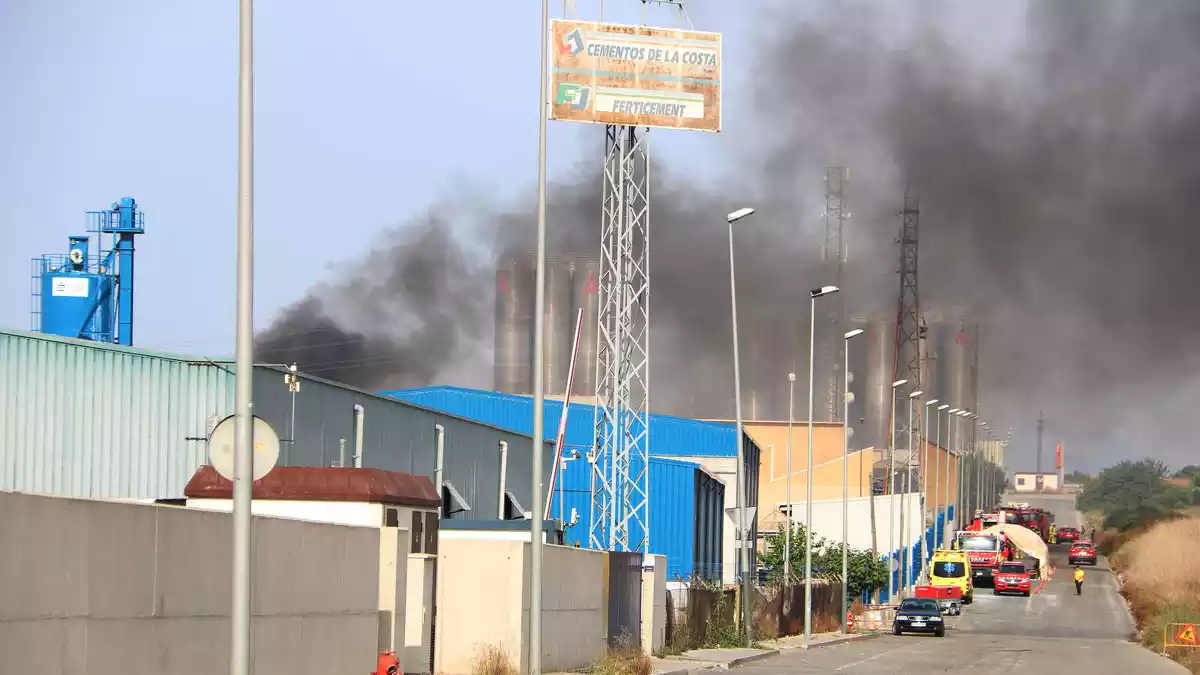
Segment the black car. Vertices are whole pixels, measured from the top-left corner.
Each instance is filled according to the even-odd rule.
[[[896,636],[906,632],[934,633],[937,637],[943,637],[945,633],[945,627],[939,606],[935,600],[923,598],[907,598],[900,603],[893,624],[892,631]]]

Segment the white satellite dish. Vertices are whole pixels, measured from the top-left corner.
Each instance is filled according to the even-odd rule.
[[[235,415],[229,415],[220,421],[211,432],[208,441],[209,457],[210,463],[221,476],[232,482],[235,478]],[[280,449],[279,437],[271,425],[264,419],[254,415],[252,428],[254,449],[253,456],[253,481],[260,480],[274,468],[278,460]]]

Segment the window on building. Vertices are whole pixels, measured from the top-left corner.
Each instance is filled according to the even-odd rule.
[[[1024,477],[1019,477],[1015,480],[1017,480],[1017,485],[1019,486],[1023,486],[1027,483],[1026,482]]]

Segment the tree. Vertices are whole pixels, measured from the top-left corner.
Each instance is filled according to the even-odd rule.
[[[855,597],[865,590],[874,591],[887,585],[887,565],[869,551],[850,548],[847,552],[848,595]],[[842,558],[842,545],[838,542],[831,542],[822,538],[814,538],[812,557],[813,577],[827,580],[836,584],[841,584]],[[781,525],[776,532],[766,537],[767,551],[758,558],[767,572],[767,580],[771,583],[783,583],[786,542],[786,525]],[[793,580],[803,580],[805,567],[805,546],[807,531],[803,524],[793,523],[790,561]]]
[[[1087,484],[1077,499],[1077,504],[1080,510],[1088,511],[1093,510],[1103,512],[1105,519],[1105,526],[1124,531],[1149,523],[1173,512],[1189,502],[1189,491],[1164,482],[1169,472],[1166,465],[1154,459],[1146,459],[1135,462],[1127,460],[1101,471],[1097,478]]]
[[[1195,480],[1198,477],[1200,477],[1200,465],[1187,465],[1175,472],[1172,477],[1177,478],[1183,478]]]

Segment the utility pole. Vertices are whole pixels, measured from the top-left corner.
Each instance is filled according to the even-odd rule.
[[[1042,473],[1043,442],[1044,420],[1042,411],[1039,411],[1037,430],[1036,466],[1037,473]]]
[[[906,187],[902,212],[902,226],[899,239],[900,251],[898,271],[900,279],[900,291],[898,296],[893,375],[894,382],[905,381],[902,400],[907,400],[921,390],[921,338],[925,330],[922,325],[918,289],[918,248],[919,202],[917,195]],[[903,438],[906,433],[910,442],[906,448],[905,475],[902,484],[904,505],[908,503],[912,482],[912,456],[916,449],[912,445],[912,438],[921,436],[919,419],[909,416],[906,424],[898,421],[893,407],[890,414],[890,423],[896,437]],[[904,519],[902,514],[901,523],[900,561],[906,560],[911,544],[903,525]],[[922,514],[919,529],[923,538],[924,518]],[[903,579],[899,588],[907,588],[909,579]],[[924,467],[918,465],[917,473],[924,471]]]

